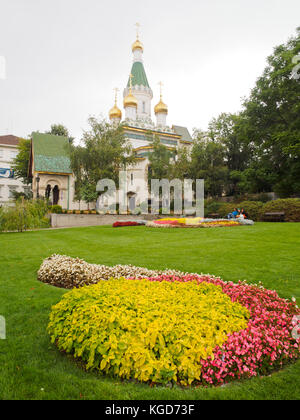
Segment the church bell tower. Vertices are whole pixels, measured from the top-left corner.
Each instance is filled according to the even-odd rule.
[[[146,74],[144,67],[143,60],[143,54],[144,48],[139,38],[139,29],[140,25],[137,23],[137,34],[136,41],[132,44],[133,59],[133,63],[130,76],[128,82],[127,86],[124,91],[124,105],[126,117],[128,113],[126,110],[126,98],[131,95],[135,98],[137,102],[135,118],[147,122],[151,121],[151,102],[153,98],[153,93],[150,87]],[[134,116],[134,112],[129,111],[129,116]]]

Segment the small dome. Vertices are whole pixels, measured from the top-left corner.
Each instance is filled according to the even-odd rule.
[[[143,50],[143,44],[141,43],[139,39],[138,39],[133,43],[132,48],[133,53],[136,50],[141,50],[143,53],[144,48]]]
[[[109,118],[112,119],[120,119],[121,121],[122,117],[122,114],[121,110],[116,106],[118,105],[114,105],[114,107],[110,110],[109,114]]]
[[[157,114],[168,114],[168,107],[162,100],[162,98],[161,98],[159,103],[156,105],[154,109],[156,115]]]
[[[136,109],[138,105],[138,101],[135,97],[131,92],[125,97],[124,102],[124,108],[129,107],[136,107]]]

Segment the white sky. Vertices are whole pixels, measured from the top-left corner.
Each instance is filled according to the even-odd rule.
[[[300,0],[131,0],[0,0],[0,57],[6,57],[6,79],[2,81],[0,72],[0,135],[9,134],[25,137],[33,131],[46,131],[54,123],[63,123],[73,136],[79,139],[90,115],[107,117],[109,109],[113,106],[113,87],[119,87],[122,95],[132,64],[131,46],[135,39],[135,22],[141,22],[141,39],[144,45],[144,63],[149,82],[154,92],[153,108],[159,99],[159,80],[164,82],[164,100],[169,106],[168,124],[187,126],[191,132],[194,127],[206,129],[209,121],[223,112],[236,112],[240,110],[242,97],[247,96],[266,65],[266,59],[276,45],[286,42],[300,24]],[[119,95],[119,108],[123,104]]]

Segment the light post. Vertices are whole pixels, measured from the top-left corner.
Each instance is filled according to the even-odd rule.
[[[39,173],[36,178],[37,186],[37,199],[39,199],[39,188],[40,178]]]

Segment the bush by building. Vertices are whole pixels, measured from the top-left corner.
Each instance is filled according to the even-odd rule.
[[[0,209],[0,232],[7,231],[16,231],[20,232],[25,231],[29,229],[46,228],[50,227],[50,221],[48,217],[48,206],[46,202],[42,200],[26,200],[22,199],[17,201],[14,206],[5,206]]]

